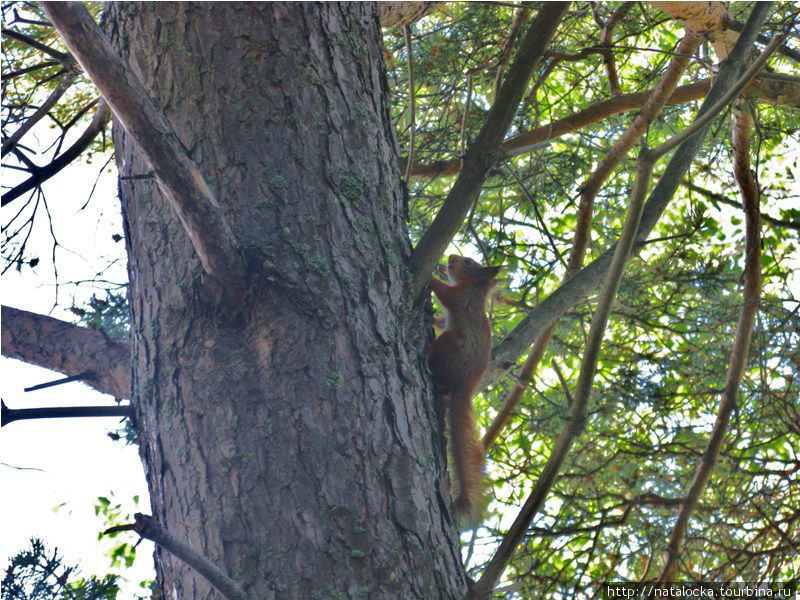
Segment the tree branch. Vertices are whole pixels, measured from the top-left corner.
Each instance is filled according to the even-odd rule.
[[[652,96],[654,89],[621,95],[600,102],[565,117],[510,138],[500,146],[500,152],[504,157],[516,155],[523,149],[574,132],[608,117],[625,112],[638,109]],[[800,82],[788,77],[774,74],[761,74],[743,90],[747,97],[791,108],[800,108]],[[419,163],[412,166],[411,176],[433,178],[459,174],[461,159],[457,158],[427,163]],[[682,104],[703,98],[711,88],[712,79],[704,79],[691,84],[677,87],[666,103],[670,106]],[[405,157],[400,157],[401,164],[405,165]]]
[[[247,600],[248,597],[237,583],[229,577],[215,564],[169,532],[150,516],[139,513],[135,513],[135,524],[115,527],[103,533],[111,533],[126,530],[132,530],[139,534],[142,538],[149,539],[188,565],[204,577],[218,591],[228,600]]]
[[[131,352],[128,343],[111,340],[99,331],[78,326],[54,318],[7,306],[2,306],[2,354],[7,357],[20,360],[70,376],[75,376],[90,370],[91,374],[82,381],[94,389],[118,398],[131,398],[131,380],[130,376]]]
[[[563,284],[528,313],[512,332],[493,349],[492,360],[483,383],[490,384],[514,366],[518,357],[525,351],[529,344],[551,324],[586,298],[598,287],[608,273],[615,245],[609,249]],[[683,179],[691,163],[699,150],[710,126],[709,122],[697,133],[678,147],[652,191],[645,206],[633,252],[638,253]],[[743,32],[726,61],[722,64],[717,78],[698,112],[698,116],[705,114],[739,79],[745,68],[746,55],[751,49],[758,30],[765,19],[771,3],[757,3],[748,22],[749,27]]]
[[[245,272],[242,257],[221,207],[198,168],[182,146],[166,118],[128,66],[116,53],[81,2],[42,2],[43,9],[87,74],[98,88],[127,132],[143,152],[164,192],[168,202],[179,218],[206,272],[224,284],[229,295],[236,299],[243,294]]]
[[[80,137],[65,151],[44,167],[36,167],[29,178],[3,194],[0,204],[4,207],[25,193],[39,186],[70,164],[88,148],[94,140],[105,128],[111,115],[106,102],[100,102],[92,120]]]
[[[385,1],[379,3],[379,16],[381,27],[402,26],[407,26],[419,19],[434,11],[443,2],[433,1]]]
[[[514,60],[479,133],[464,157],[464,166],[437,215],[413,251],[410,261],[410,267],[413,274],[413,293],[415,297],[419,294],[445,249],[462,224],[471,206],[480,194],[487,172],[497,162],[500,145],[510,125],[534,68],[539,63],[569,4],[565,2],[544,3],[528,29]]]
[[[742,210],[744,205],[730,199],[722,194],[716,193],[701,187],[685,179],[681,184],[691,191],[696,192],[714,201]],[[761,221],[772,224],[777,227],[792,229],[796,231],[800,231],[800,221],[792,221],[777,218],[761,212],[759,216]]]
[[[46,45],[26,35],[10,29],[2,28],[2,34],[38,50],[56,60],[66,67],[75,67],[75,61],[72,56],[53,49]]]
[[[62,79],[45,100],[23,124],[10,136],[3,141],[0,151],[0,156],[4,155],[9,151],[15,147],[24,134],[28,132],[35,124],[39,122],[73,84],[79,73],[72,71],[67,71]]]
[[[653,159],[645,152],[640,152],[635,188],[608,274],[594,314],[584,352],[578,381],[566,421],[554,445],[553,450],[535,486],[481,577],[467,597],[468,600],[482,600],[488,598],[549,492],[574,441],[585,426],[589,398],[601,346],[613,300],[616,296],[625,266],[630,257],[645,202],[648,185],[653,166]]]
[[[688,65],[692,53],[699,44],[701,37],[688,31],[677,48],[675,56],[658,85],[654,89],[652,95],[645,103],[641,111],[631,122],[626,130],[581,187],[581,195],[578,210],[577,222],[568,264],[564,277],[564,281],[581,268],[590,236],[594,200],[603,183],[646,131],[647,126],[655,119],[675,89],[678,81]],[[508,397],[483,437],[484,448],[488,449],[513,414],[531,380],[557,325],[557,320],[547,328],[535,341]]]
[[[733,146],[734,174],[742,195],[746,225],[746,248],[743,299],[736,333],[715,422],[701,460],[696,470],[670,536],[665,555],[665,563],[658,581],[674,581],[677,568],[677,562],[690,515],[695,507],[717,461],[746,365],[753,327],[760,297],[761,279],[760,269],[761,237],[759,222],[759,209],[758,188],[750,168],[749,153],[749,142],[751,119],[744,102],[739,99],[733,122]]]

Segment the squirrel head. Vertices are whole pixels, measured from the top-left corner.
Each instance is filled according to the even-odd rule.
[[[474,285],[485,285],[492,288],[496,283],[496,277],[502,266],[489,266],[485,267],[470,258],[457,255],[450,255],[448,259],[448,265],[447,267],[448,275],[452,283],[468,283]]]

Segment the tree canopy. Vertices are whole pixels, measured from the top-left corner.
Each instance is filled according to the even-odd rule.
[[[634,256],[628,260],[615,297],[593,286],[578,303],[565,300],[534,329],[528,327],[540,304],[610,250],[625,231],[633,235],[639,222],[625,226],[635,196],[643,200],[665,179],[672,150],[656,157],[650,152],[691,126],[752,12],[754,3],[574,2],[553,20],[553,41],[535,39],[530,25],[548,9],[546,3],[388,3],[416,9],[398,17],[384,7],[384,49],[400,170],[408,186],[407,234],[415,248],[408,277],[427,281],[426,263],[440,259],[441,250],[420,258],[426,234],[444,205],[460,206],[449,219],[456,237],[438,236],[439,245],[503,267],[501,285],[490,304],[496,348],[484,388],[474,401],[487,450],[490,500],[484,522],[462,535],[464,561],[472,578],[479,578],[546,470],[556,440],[568,434],[571,447],[530,524],[526,523],[497,593],[499,598],[593,597],[597,582],[619,580],[791,581],[800,570],[800,455],[800,350],[800,183],[800,39],[796,4],[774,3],[753,47],[745,48],[749,63],[767,46],[766,64],[714,117],[697,153],[649,231],[630,240]],[[109,146],[110,111],[36,2],[3,3],[3,269],[43,271],[59,264],[56,251],[27,245],[33,227],[82,227],[80,212],[70,224],[48,221],[48,202],[67,202],[40,187],[52,174]],[[125,353],[127,312],[119,284],[87,306],[75,307],[77,321],[107,333]],[[587,362],[586,344],[598,334],[602,340],[584,400],[578,391]],[[508,113],[508,126],[486,133],[510,93],[518,76],[519,100]],[[38,147],[34,135],[46,125],[60,133],[50,147]],[[704,22],[685,5],[714,5]],[[606,299],[608,322],[595,326],[592,318]],[[530,45],[531,78],[518,74]],[[3,354],[16,355],[3,331]],[[100,17],[101,6],[89,4],[93,16]],[[585,415],[575,412],[585,399]]]

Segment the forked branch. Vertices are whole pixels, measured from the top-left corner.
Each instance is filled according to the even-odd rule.
[[[243,294],[245,272],[242,257],[221,206],[197,166],[184,149],[162,111],[150,97],[132,70],[117,54],[81,2],[42,2],[44,11],[62,36],[69,49],[98,88],[127,132],[145,156],[171,207],[179,218],[206,272],[224,284],[229,295],[235,298]]]

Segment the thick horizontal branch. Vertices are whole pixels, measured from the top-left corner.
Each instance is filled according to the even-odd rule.
[[[443,2],[431,1],[409,1],[385,1],[378,3],[380,23],[382,27],[387,27],[398,26],[402,27],[407,26],[430,13],[434,11]]]
[[[95,139],[105,128],[109,120],[111,113],[105,102],[100,102],[91,122],[77,140],[65,151],[44,167],[35,167],[29,178],[3,194],[1,203],[4,207],[25,193],[41,185],[74,161],[90,146]]]
[[[2,356],[16,359],[71,376],[90,372],[82,381],[94,389],[118,398],[131,398],[131,353],[128,343],[111,340],[99,331],[74,325],[54,318],[7,306],[2,306]]]
[[[170,205],[179,218],[206,272],[224,284],[232,297],[240,296],[244,287],[244,267],[242,257],[221,207],[200,171],[183,147],[163,113],[146,91],[131,69],[115,51],[81,2],[42,2],[44,11],[62,36],[66,44],[111,107],[114,113],[146,158]]]
[[[527,148],[574,132],[611,116],[632,110],[640,109],[654,93],[654,89],[621,95],[597,103],[584,109],[508,139],[500,147],[501,155],[512,156]],[[745,95],[750,98],[789,108],[800,108],[800,82],[794,78],[772,74],[761,74],[744,90]],[[457,158],[429,163],[412,165],[410,176],[432,178],[457,175],[461,167],[461,159]],[[677,87],[665,104],[672,106],[678,105],[703,98],[711,88],[712,79],[704,79],[691,84]],[[400,164],[405,165],[406,157],[400,157]]]
[[[515,365],[518,358],[527,348],[548,326],[588,297],[602,282],[607,275],[616,244],[614,244],[596,259],[563,284],[529,312],[516,328],[493,349],[492,357],[484,384],[493,382]],[[710,121],[695,135],[686,141],[676,150],[650,195],[644,209],[633,250],[636,255],[644,246],[648,237],[688,170],[691,163],[702,145],[710,125]],[[748,38],[743,34],[726,61],[722,63],[718,76],[699,111],[698,117],[712,108],[738,81],[745,69],[744,55],[751,50],[758,27],[748,32]],[[753,11],[760,16],[764,9],[759,3]]]

